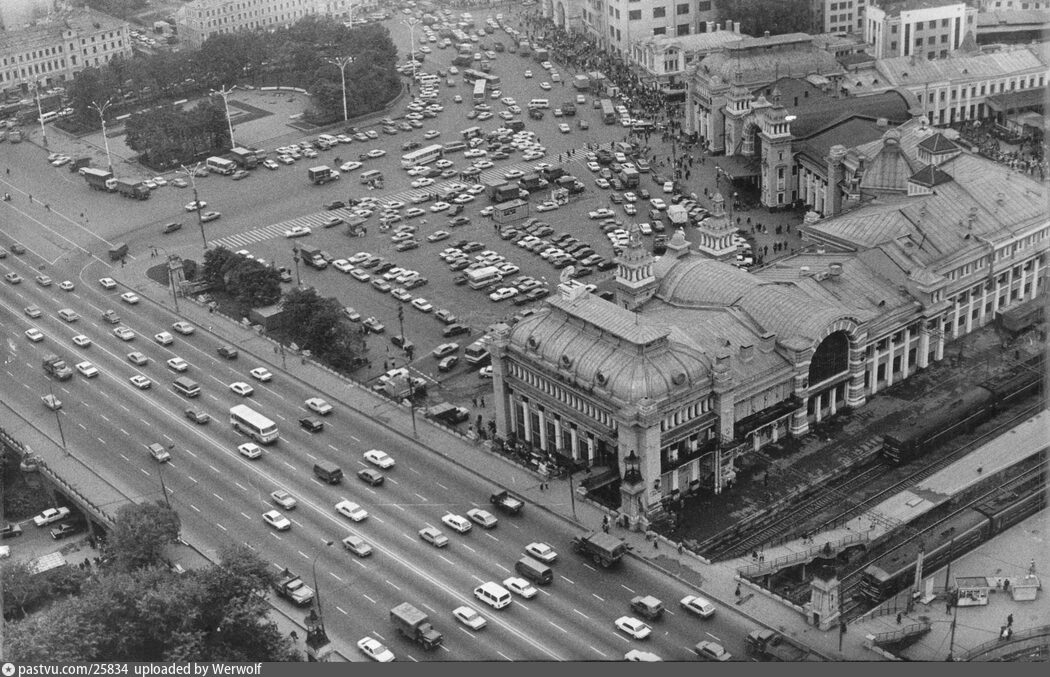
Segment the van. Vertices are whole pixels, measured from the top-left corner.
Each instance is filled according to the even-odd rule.
[[[459,141],[453,141],[443,145],[443,152],[446,154],[452,152],[460,151],[464,151],[467,147],[465,142]]]
[[[515,571],[523,577],[539,585],[547,585],[553,582],[553,572],[551,568],[535,559],[531,557],[525,556],[516,562],[515,567]]]
[[[528,108],[533,109],[550,109],[550,104],[548,99],[538,99],[533,99],[528,103]]]
[[[519,119],[512,119],[504,123],[507,128],[514,132],[522,131],[525,127],[523,120]]]
[[[319,479],[328,484],[340,484],[344,473],[339,467],[331,463],[324,461],[317,461],[313,467],[314,475]]]
[[[474,589],[475,597],[496,609],[501,609],[511,604],[512,599],[509,591],[494,582],[487,582]]]
[[[43,124],[48,124],[55,121],[59,118],[59,112],[57,111],[44,112],[40,117],[40,122]]]
[[[333,136],[325,134],[323,134],[318,137],[318,141],[322,142],[330,146],[338,145],[339,142],[337,138]]]
[[[108,253],[110,260],[119,260],[125,257],[129,250],[129,245],[126,243],[120,243],[109,249]]]
[[[630,605],[632,610],[647,619],[652,620],[657,620],[662,616],[664,609],[662,602],[658,599],[650,595],[646,596],[637,596],[632,599]]]
[[[187,397],[193,398],[199,396],[201,391],[200,385],[191,379],[186,377],[180,377],[172,383],[173,390]]]
[[[360,176],[360,182],[363,184],[367,184],[373,181],[379,181],[383,179],[383,175],[381,171],[377,170],[369,170],[364,172]]]

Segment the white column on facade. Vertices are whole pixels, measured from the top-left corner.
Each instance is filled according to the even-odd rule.
[[[562,438],[561,421],[560,416],[556,415],[553,418],[555,441],[554,446],[555,450],[559,452],[563,451],[562,442]]]
[[[580,460],[580,451],[578,435],[576,426],[569,427],[570,437],[571,455],[574,460]]]
[[[815,422],[820,423],[823,417],[822,413],[823,401],[823,394],[818,394],[810,398],[814,405],[814,414]]]
[[[836,384],[831,390],[829,396],[830,397],[829,406],[830,414],[834,416],[837,412],[837,391],[838,387]]]
[[[587,461],[593,463],[595,456],[595,442],[592,436],[588,435],[586,438],[587,454]]]
[[[1030,300],[1035,298],[1038,292],[1040,268],[1039,270],[1040,259],[1036,257],[1031,260],[1031,272],[1030,279],[1031,283],[1028,298]]]
[[[544,410],[538,410],[537,412],[539,423],[539,445],[542,450],[548,450],[547,437],[546,418]]]
[[[521,434],[527,442],[532,442],[531,417],[531,408],[527,402],[522,402],[524,429]]]
[[[892,386],[894,382],[893,369],[893,364],[896,347],[891,336],[888,341],[888,349],[886,355],[886,387],[888,388]]]
[[[508,431],[520,436],[517,426],[518,416],[517,414],[520,403],[516,395],[512,393],[509,407],[510,413],[508,417]]]
[[[923,323],[919,333],[919,347],[917,353],[917,366],[920,368],[926,368],[929,364],[930,332],[926,323]]]

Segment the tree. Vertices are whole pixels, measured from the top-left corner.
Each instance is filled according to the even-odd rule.
[[[158,564],[162,561],[162,550],[165,545],[176,540],[182,526],[177,514],[162,503],[126,504],[118,510],[112,534],[107,544],[110,551],[115,557],[118,568],[127,571],[131,571]]]
[[[204,255],[204,263],[201,274],[204,281],[208,284],[209,288],[216,289],[225,289],[225,273],[230,260],[236,255],[227,248],[219,246],[207,249]]]
[[[765,31],[769,31],[771,35],[799,32],[807,32],[811,30],[812,17],[810,0],[717,0],[716,4],[719,11],[719,20],[740,21],[742,33],[754,36],[762,36]]]

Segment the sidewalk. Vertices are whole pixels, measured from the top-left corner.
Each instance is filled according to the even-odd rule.
[[[572,501],[568,479],[550,480],[548,490],[540,491],[540,476],[469,440],[464,436],[441,428],[417,415],[418,439],[412,439],[410,417],[407,409],[371,392],[367,387],[344,378],[310,361],[294,358],[281,365],[271,341],[250,328],[208,310],[187,298],[180,298],[179,315],[198,327],[236,346],[261,364],[268,364],[274,369],[283,369],[291,376],[323,393],[325,397],[377,420],[404,439],[406,447],[437,454],[518,494],[534,506],[543,507],[581,530],[599,530],[607,510],[577,495]],[[632,557],[683,581],[683,592],[701,582],[703,594],[727,607],[732,605],[756,624],[774,628],[832,660],[879,660],[880,656],[865,649],[863,633],[850,631],[843,636],[840,650],[838,632],[822,632],[807,625],[800,614],[756,590],[743,586],[743,594],[737,599],[736,566],[731,562],[710,564],[689,553],[678,554],[674,544],[667,541],[648,541],[644,534],[613,527],[613,533],[624,538],[633,548]],[[146,256],[140,256],[112,274],[119,282],[145,295],[147,299],[174,311],[171,294],[145,276],[146,269],[157,262]]]

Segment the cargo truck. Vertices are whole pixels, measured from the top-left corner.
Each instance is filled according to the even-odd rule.
[[[639,186],[640,180],[640,173],[635,169],[628,167],[621,170],[619,177],[620,179],[627,188],[634,188]]]
[[[114,187],[116,191],[124,197],[142,200],[149,199],[151,192],[142,180],[136,179],[115,179]]]
[[[300,256],[305,264],[318,270],[324,270],[329,265],[319,248],[314,247],[307,245],[301,245],[298,247]]]
[[[340,179],[340,174],[338,170],[331,169],[330,167],[322,165],[308,169],[308,177],[314,185],[322,185],[330,181],[336,181]]]
[[[596,532],[590,532],[573,538],[571,544],[573,551],[590,558],[598,565],[607,569],[620,560],[625,555],[629,548],[628,544],[621,539],[608,534]]]
[[[518,187],[523,190],[530,192],[530,193],[542,190],[548,187],[549,183],[537,173],[533,172],[522,177],[518,182]]]
[[[312,602],[315,594],[313,589],[306,585],[298,575],[291,573],[287,568],[283,571],[274,582],[274,588],[277,595],[290,601],[298,606],[304,606]]]
[[[43,359],[43,368],[46,374],[61,381],[69,380],[73,375],[73,370],[60,358],[56,355],[51,354]]]
[[[115,186],[116,182],[111,172],[104,170],[92,168],[85,168],[83,172],[85,179],[90,187],[95,190],[111,192],[115,190]]]
[[[443,635],[432,626],[427,615],[412,605],[406,602],[391,609],[390,617],[398,632],[407,638],[420,644],[427,650],[435,649],[443,643]]]
[[[259,162],[256,154],[254,151],[241,147],[233,147],[230,152],[229,157],[242,168],[248,170],[256,168]]]
[[[521,198],[522,189],[517,184],[505,183],[493,191],[490,195],[492,203],[498,204]],[[527,200],[527,192],[525,197]]]
[[[77,158],[71,161],[68,166],[71,173],[76,172],[82,168],[89,167],[91,163],[91,158],[85,157],[80,157],[82,158]]]
[[[520,499],[512,495],[506,490],[490,495],[490,503],[503,512],[512,515],[517,515],[521,513],[524,507],[524,502]]]
[[[784,635],[767,628],[750,631],[745,640],[745,647],[748,654],[766,661],[793,662],[798,662],[810,660],[819,660],[819,658],[808,651],[791,643]]]
[[[540,62],[549,61],[549,53],[547,49],[538,47],[534,51],[534,57],[535,61]]]
[[[586,74],[576,74],[573,79],[573,87],[578,91],[588,91],[590,87],[590,80]]]
[[[671,228],[675,229],[680,228],[685,228],[689,222],[688,210],[682,204],[673,204],[668,207],[666,212]]]

